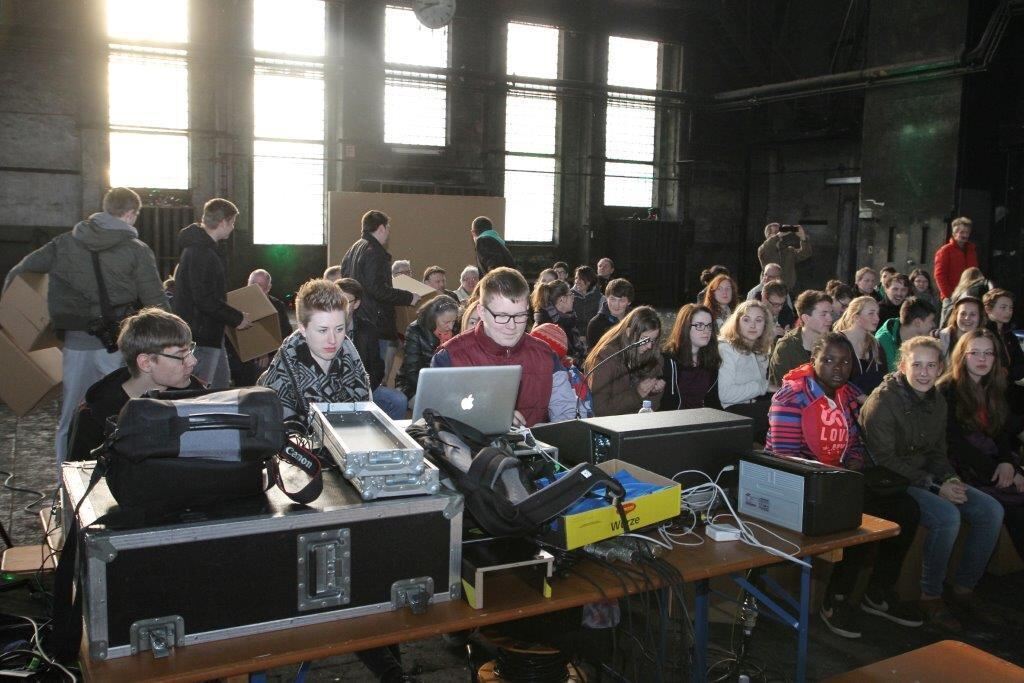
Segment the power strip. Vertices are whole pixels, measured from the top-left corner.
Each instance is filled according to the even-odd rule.
[[[737,527],[727,524],[718,524],[710,525],[706,526],[706,535],[713,540],[718,542],[733,541],[740,540],[741,532]]]

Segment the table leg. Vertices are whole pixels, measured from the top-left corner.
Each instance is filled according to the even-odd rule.
[[[695,598],[694,651],[693,664],[694,668],[691,674],[691,680],[698,682],[706,681],[709,620],[709,582],[706,578],[697,582]]]
[[[801,567],[801,577],[799,623],[797,634],[798,641],[796,675],[795,680],[799,683],[803,683],[806,678],[806,666],[808,646],[809,610],[811,595],[811,565],[814,559],[810,557],[804,557],[803,559],[808,565]]]

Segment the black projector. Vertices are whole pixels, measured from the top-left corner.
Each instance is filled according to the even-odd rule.
[[[714,479],[725,465],[736,465],[740,457],[751,452],[753,443],[752,419],[719,410],[701,408],[592,418],[533,426],[532,431],[537,439],[558,448],[560,462],[572,465],[582,463],[598,464],[611,459],[619,459],[669,478],[684,470],[699,470]],[[708,481],[698,474],[688,474],[678,478],[684,489]],[[732,477],[723,477],[722,485],[736,481],[734,472]]]

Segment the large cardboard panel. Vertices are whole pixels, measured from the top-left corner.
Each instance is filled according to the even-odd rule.
[[[19,348],[25,351],[33,351],[61,345],[50,324],[47,301],[48,285],[48,275],[44,273],[23,273],[14,278],[0,300],[0,327],[4,328]]]
[[[361,235],[360,219],[367,210],[381,210],[390,217],[392,229],[388,249],[394,258],[411,260],[413,273],[418,276],[429,266],[438,265],[446,270],[448,289],[458,288],[458,276],[465,265],[476,265],[474,244],[470,232],[470,223],[479,215],[489,216],[499,234],[504,233],[505,199],[500,197],[345,192],[329,192],[328,265],[338,265],[348,249]]]
[[[282,341],[277,311],[258,285],[253,284],[227,293],[227,301],[230,306],[249,315],[253,322],[253,326],[243,330],[227,327],[227,336],[243,362],[262,356],[277,350]]]
[[[393,278],[393,287],[412,292],[421,296],[420,300],[416,306],[395,306],[396,324],[399,333],[403,334],[410,323],[416,319],[418,307],[424,304],[438,294],[436,290],[420,281],[403,274]]]
[[[5,370],[0,375],[0,397],[17,416],[23,416],[45,399],[56,396],[62,381],[62,355],[60,349],[48,348],[31,352],[22,351],[5,332],[0,331],[0,364]]]

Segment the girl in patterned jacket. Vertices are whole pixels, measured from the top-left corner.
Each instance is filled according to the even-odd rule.
[[[300,416],[305,418],[310,402],[349,402],[370,400],[370,381],[353,343],[345,334],[348,311],[347,301],[343,293],[335,284],[323,279],[314,279],[303,284],[296,295],[296,309],[298,329],[284,341],[268,369],[257,381],[258,385],[272,388],[278,393],[284,408],[285,417]]]

